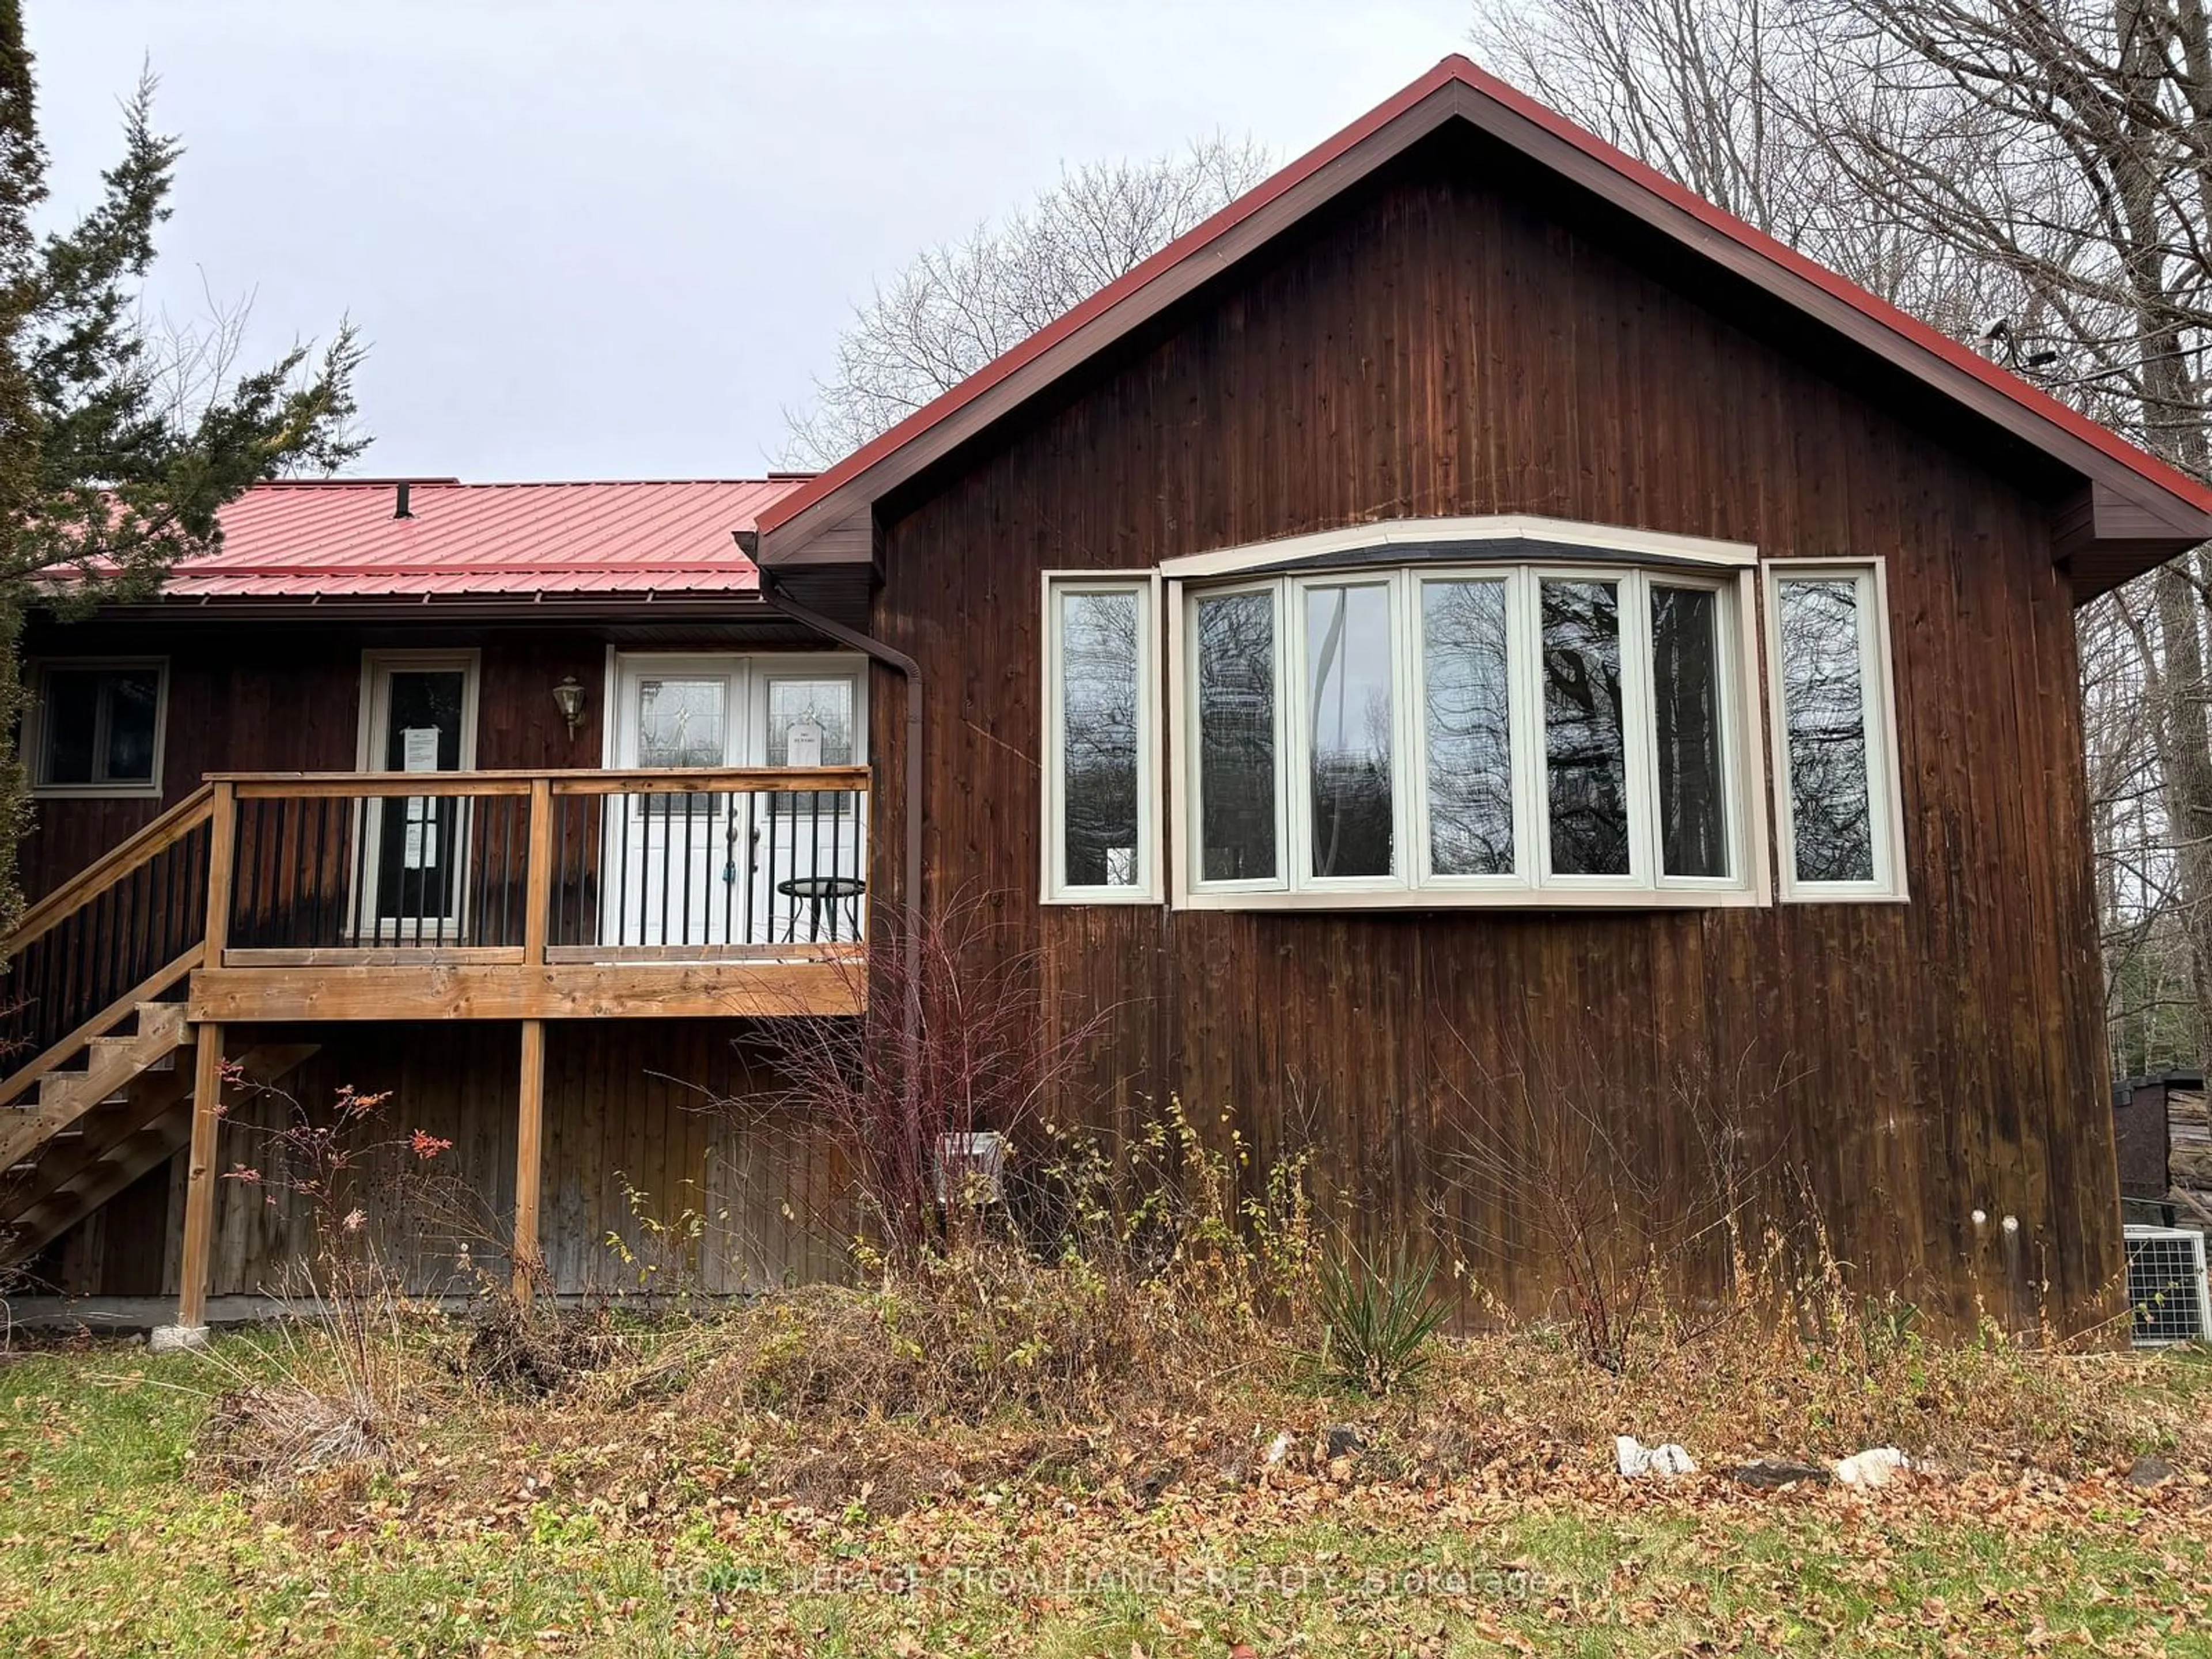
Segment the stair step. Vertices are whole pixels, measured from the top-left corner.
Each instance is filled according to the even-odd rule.
[[[193,1041],[195,1028],[184,1021],[185,1004],[173,1002],[143,1002],[136,1005],[137,1029],[141,1036],[149,1035],[156,1030],[173,1027],[179,1046],[190,1046]]]
[[[25,1096],[21,1103],[22,1109],[35,1111],[53,1104],[87,1079],[88,1072],[82,1069],[52,1071],[41,1079],[37,1086]]]

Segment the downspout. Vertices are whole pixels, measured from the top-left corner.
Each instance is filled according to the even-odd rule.
[[[921,911],[923,770],[923,680],[920,666],[912,657],[882,641],[817,612],[780,591],[775,572],[757,566],[762,599],[772,609],[827,638],[862,653],[902,675],[906,685],[906,774],[904,796],[904,881],[905,907],[903,950],[906,990],[902,1016],[908,1060],[918,1054],[921,1024],[921,941],[917,923]],[[740,531],[734,533],[740,550],[750,559],[756,559],[757,535]]]

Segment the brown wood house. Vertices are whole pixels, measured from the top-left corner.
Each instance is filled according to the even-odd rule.
[[[736,1219],[703,1277],[727,1289],[835,1270],[842,1172],[802,1109],[699,1112],[702,1099],[775,1098],[766,1024],[802,1012],[882,1023],[904,1014],[867,1002],[870,917],[982,903],[1033,982],[1040,1028],[1079,1034],[1085,1108],[1124,1122],[1178,1097],[1205,1124],[1233,1116],[1266,1164],[1303,1152],[1326,1200],[1374,1228],[1424,1232],[1504,1299],[1535,1305],[1559,1275],[1544,1191],[1609,1172],[1655,1200],[1748,1172],[1818,1224],[1860,1280],[1945,1312],[2088,1326],[2118,1312],[2123,1261],[2071,616],[2081,601],[2212,535],[2212,495],[1996,366],[1809,264],[1455,58],[884,437],[817,477],[718,486],[276,485],[252,493],[161,599],[33,633],[40,823],[27,858],[35,907],[10,945],[19,1054],[4,1103],[15,1255],[73,1291],[179,1296],[182,1322],[268,1283],[302,1239],[297,1212],[220,1175],[252,1127],[208,1111],[223,1058],[307,1099],[385,1087],[477,1180],[495,1237],[511,1226],[562,1291],[619,1283],[636,1191]]]

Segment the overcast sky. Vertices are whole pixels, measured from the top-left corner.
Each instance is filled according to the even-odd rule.
[[[1212,131],[1254,137],[1289,160],[1464,46],[1466,0],[1286,0],[1052,5],[1036,0],[27,0],[57,204],[81,207],[116,151],[117,101],[148,60],[161,79],[158,119],[188,145],[153,296],[181,316],[252,291],[258,344],[268,350],[351,314],[374,346],[362,387],[374,444],[359,471],[477,478],[757,476],[782,449],[785,408],[805,399],[853,307],[916,251],[1027,200],[1067,163],[1158,154]]]

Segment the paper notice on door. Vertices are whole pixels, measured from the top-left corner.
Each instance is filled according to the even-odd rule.
[[[430,799],[417,797],[405,801],[403,828],[402,866],[409,871],[433,868],[437,861],[434,808]],[[408,772],[434,772],[439,770],[439,732],[437,727],[410,727],[401,730],[402,769]]]
[[[413,798],[405,802],[402,855],[403,868],[418,870],[434,867],[437,861],[436,822],[432,801],[425,798]]]
[[[812,720],[802,720],[793,723],[787,730],[786,765],[794,768],[817,769],[822,766],[823,729],[819,723]]]

